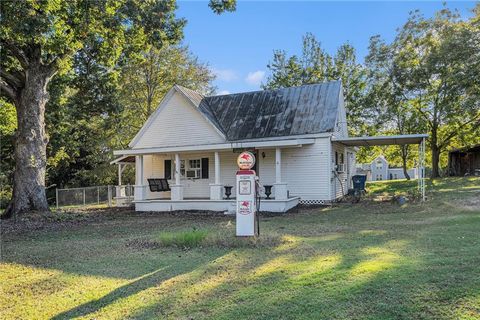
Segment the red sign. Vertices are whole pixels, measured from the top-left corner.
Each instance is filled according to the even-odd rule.
[[[240,169],[245,170],[251,169],[255,164],[255,157],[251,152],[245,151],[240,154],[237,159],[237,164]]]
[[[251,203],[250,201],[240,201],[239,206],[239,213],[243,215],[248,215],[252,212]]]

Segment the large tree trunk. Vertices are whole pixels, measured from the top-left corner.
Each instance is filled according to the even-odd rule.
[[[51,72],[47,71],[42,65],[29,68],[26,72],[25,85],[20,94],[16,104],[18,128],[15,139],[15,165],[13,189],[13,197],[5,213],[6,217],[10,217],[22,213],[33,210],[40,211],[49,211],[45,190],[46,156],[46,147],[48,140],[45,129],[45,106],[48,99],[47,85],[51,77]]]
[[[411,179],[408,173],[407,164],[408,151],[408,147],[407,145],[403,145],[402,147],[401,145],[402,160],[402,164],[404,175],[407,180],[409,180]]]
[[[432,169],[431,178],[436,178],[440,177],[439,163],[440,159],[440,148],[438,148],[438,146],[432,142],[431,148],[432,158]]]

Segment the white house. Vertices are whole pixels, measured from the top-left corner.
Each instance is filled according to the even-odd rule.
[[[222,211],[235,211],[235,201],[225,195],[225,189],[232,189],[231,194],[235,195],[236,156],[242,151],[250,149],[257,157],[256,170],[261,186],[272,186],[272,199],[261,199],[260,211],[285,212],[299,204],[324,204],[334,202],[347,193],[352,176],[355,172],[355,147],[361,145],[400,143],[420,143],[425,136],[388,138],[378,137],[348,138],[342,83],[338,80],[325,83],[288,88],[215,96],[203,96],[189,89],[176,85],[168,92],[160,104],[131,142],[128,150],[116,150],[113,155],[120,156],[113,161],[119,168],[119,196],[125,195],[120,176],[125,165],[134,163],[136,176],[134,197],[135,209],[139,211],[203,210]],[[162,182],[161,189],[151,185],[152,181]],[[168,180],[168,189],[164,179]]]
[[[136,173],[135,206],[137,211],[206,210],[226,211],[234,208],[234,200],[226,199],[224,186],[232,186],[232,195],[235,195],[236,156],[243,150],[253,150],[257,159],[256,169],[261,185],[272,185],[272,200],[262,199],[261,211],[284,212],[300,203],[313,204],[322,204],[334,201],[346,193],[350,179],[355,167],[355,150],[331,139],[348,137],[342,85],[340,81],[290,88],[205,97],[189,89],[176,85],[168,92],[161,103],[129,145],[129,150],[118,150],[113,153],[120,157],[112,162],[119,164],[119,176],[125,164],[135,162]],[[167,178],[171,192],[152,192],[147,179]]]
[[[399,179],[405,179],[404,168],[390,167],[388,162],[383,155],[376,157],[371,163],[357,165],[357,174],[366,174],[368,182],[369,181],[394,180]],[[407,172],[411,178],[418,178],[418,172],[416,168],[408,169]]]

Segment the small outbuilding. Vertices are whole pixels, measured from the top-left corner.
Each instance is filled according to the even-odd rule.
[[[406,177],[404,171],[402,167],[391,167],[385,157],[382,155],[374,159],[371,163],[357,164],[357,168],[356,170],[357,174],[362,174],[367,176],[367,181],[377,181],[388,180],[405,179]],[[412,168],[407,170],[409,177],[416,179],[418,178],[418,172],[417,168]]]
[[[449,152],[448,161],[448,174],[451,176],[464,176],[473,175],[480,176],[480,144],[472,147],[459,149],[455,149]]]

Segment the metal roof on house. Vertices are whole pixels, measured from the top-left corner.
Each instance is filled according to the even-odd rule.
[[[201,101],[204,97],[203,95],[195,91],[184,87],[179,85],[175,85],[175,88],[181,91],[194,105],[198,107]]]
[[[215,96],[203,97],[191,90],[177,86],[180,91],[196,105],[201,113],[226,136],[227,140],[232,141],[257,138],[275,137],[330,132],[334,130],[339,107],[341,87],[341,81],[332,81],[330,82],[278,89]]]

